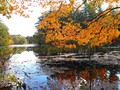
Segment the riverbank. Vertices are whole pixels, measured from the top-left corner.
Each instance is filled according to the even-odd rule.
[[[77,54],[73,53],[69,54],[58,55],[52,56],[42,56],[38,57],[41,59],[37,62],[44,62],[48,64],[50,64],[54,63],[55,65],[55,62],[62,61],[60,62],[64,61],[62,62],[67,61],[71,62],[75,61],[80,63],[80,62],[84,61],[88,61],[93,62],[91,61],[97,62],[104,65],[114,64],[115,65],[120,65],[120,51],[111,51],[107,53],[105,53],[99,52],[92,55],[84,54]]]

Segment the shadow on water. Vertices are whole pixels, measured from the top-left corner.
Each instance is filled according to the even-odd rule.
[[[21,87],[12,87],[14,86],[4,88],[0,88],[0,90],[43,90],[120,90],[120,65],[105,64],[103,65],[96,61],[90,61],[92,62],[86,61],[84,61],[84,60],[80,62],[78,61],[60,61],[48,63],[48,61],[42,61],[40,54],[36,52],[35,47],[27,47],[23,49],[22,47],[13,47],[12,46],[13,50],[12,55],[7,62],[5,68],[5,72],[8,73],[15,75],[17,79],[23,82],[23,84],[19,85]],[[42,58],[45,59],[47,58]]]

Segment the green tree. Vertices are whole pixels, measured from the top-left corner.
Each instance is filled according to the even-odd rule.
[[[25,37],[27,40],[29,44],[34,43],[32,41],[33,37],[32,36],[29,36]]]
[[[8,31],[8,29],[5,24],[4,25],[1,21],[0,23],[0,46],[5,46],[13,43],[12,39]]]
[[[8,30],[8,29],[4,23],[3,24],[1,20],[0,22],[0,64],[2,61],[2,63],[9,58],[11,53],[12,53],[12,49],[7,47],[9,46],[8,45],[12,44],[13,42],[12,38],[9,33]]]
[[[12,35],[12,38],[14,42],[14,44],[27,44],[28,42],[26,38],[20,35]]]

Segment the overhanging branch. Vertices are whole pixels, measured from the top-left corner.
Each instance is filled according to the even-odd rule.
[[[100,13],[97,15],[97,18],[94,19],[87,25],[90,26],[93,23],[99,20],[100,18],[104,17],[106,15],[113,10],[115,10],[115,9],[119,9],[120,7],[109,8],[109,9],[107,9],[101,13]],[[106,12],[105,14],[104,12]],[[104,14],[103,13],[104,13]]]
[[[73,14],[73,20],[76,13],[81,6],[86,3],[87,0],[84,0],[82,4],[79,5]]]

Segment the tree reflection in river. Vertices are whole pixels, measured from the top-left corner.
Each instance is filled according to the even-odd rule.
[[[11,85],[17,86],[15,85],[20,86],[19,84],[21,84],[22,85],[20,81],[19,82],[15,75],[9,74],[10,73],[5,73],[6,68],[8,65],[8,63],[7,62],[12,55],[13,53],[13,48],[12,47],[4,46],[0,46],[0,90],[12,90],[13,86]]]
[[[48,61],[42,62],[42,60],[38,58],[42,57],[37,55],[39,55],[39,53],[33,51],[34,48],[29,48],[29,46],[26,50],[21,53],[17,52],[14,54],[12,56],[9,60],[9,66],[7,66],[7,72],[9,72],[15,75],[19,78],[23,78],[24,81],[26,85],[26,90],[67,90],[90,90],[91,87],[91,90],[120,90],[120,66],[118,65],[105,65],[100,64],[97,62],[91,63],[86,61],[86,62],[72,62],[59,61],[55,64],[49,64],[45,63]]]
[[[13,52],[13,48],[9,48],[8,46],[0,46],[0,67],[4,67],[3,66],[6,60],[8,60]]]
[[[14,47],[13,50],[13,54],[17,54],[15,53],[19,54],[26,50],[28,48],[26,47]]]
[[[120,68],[120,67],[116,66],[114,66],[115,68],[111,68],[114,70],[108,70],[112,67],[107,66],[103,66],[101,65],[100,67],[96,68],[91,68],[90,70],[92,71],[87,70],[89,69],[82,70],[83,71],[76,70],[72,70],[62,73],[57,73],[51,76],[53,80],[54,79],[57,79],[56,83],[58,83],[58,81],[60,82],[63,87],[61,89],[64,87],[65,90],[82,90],[80,89],[85,90],[103,90],[101,89],[105,90],[119,90],[120,88],[118,89],[118,83],[117,83],[120,79],[119,77],[118,79],[117,73],[120,73],[120,72],[117,71],[119,70],[114,69],[116,68]],[[48,79],[50,86],[54,86],[52,85],[56,82],[53,83],[52,82],[51,84],[52,80],[50,82],[50,79]],[[91,73],[91,74],[90,76],[90,71]],[[91,88],[90,86],[91,83]]]
[[[4,46],[0,46],[0,63],[3,64],[4,64],[6,60],[10,60],[9,59],[12,55],[18,53],[16,54],[20,53],[19,54],[26,50],[28,48],[26,47],[16,47],[12,48],[14,47]]]
[[[0,57],[4,59],[8,59],[9,58],[11,53],[13,52],[13,48],[10,48],[6,46],[0,46]]]

